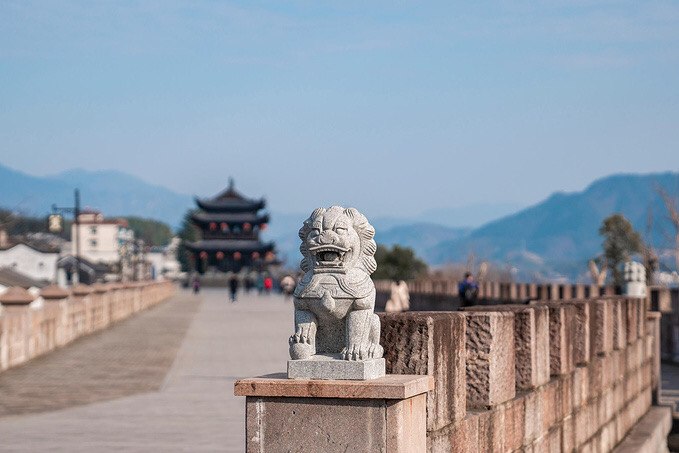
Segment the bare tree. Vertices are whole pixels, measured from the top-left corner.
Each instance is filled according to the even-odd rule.
[[[661,197],[668,212],[668,217],[674,228],[674,233],[673,244],[675,260],[675,268],[679,271],[679,208],[677,207],[677,203],[675,199],[669,195],[665,189],[661,187],[656,187],[656,190]]]

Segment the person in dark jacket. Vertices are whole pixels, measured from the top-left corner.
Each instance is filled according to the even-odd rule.
[[[460,304],[461,307],[465,307],[475,305],[478,297],[479,289],[478,284],[474,280],[473,276],[470,272],[466,272],[464,276],[464,280],[458,284],[458,291],[461,303]]]
[[[239,283],[237,276],[233,275],[229,281],[231,300],[232,303],[236,302],[236,299]]]

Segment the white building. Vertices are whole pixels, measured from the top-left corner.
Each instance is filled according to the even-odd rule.
[[[0,249],[0,268],[6,267],[37,281],[55,282],[57,274],[57,263],[59,256],[59,250],[53,250],[41,249],[30,244],[24,243],[9,245],[5,248]]]
[[[116,264],[120,262],[123,248],[128,243],[134,240],[134,232],[128,228],[127,220],[121,219],[105,219],[101,213],[93,210],[89,210],[79,213],[79,225],[73,223],[71,232],[72,246],[72,253],[76,253],[78,249],[78,239],[80,244],[79,250],[80,256],[94,263]]]
[[[180,240],[178,237],[173,237],[169,245],[162,247],[152,248],[151,251],[146,254],[146,259],[151,263],[152,273],[155,279],[162,277],[169,279],[179,279],[181,272],[181,266],[176,257],[177,250]]]

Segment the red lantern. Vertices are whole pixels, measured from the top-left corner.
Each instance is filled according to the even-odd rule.
[[[240,260],[241,258],[241,253],[239,252],[235,252],[233,255],[234,260]]]
[[[218,260],[222,260],[224,257],[224,253],[222,251],[218,251],[220,252],[217,252],[216,256]]]
[[[217,226],[218,225],[214,222],[210,222],[209,227],[210,230],[212,231],[216,230]]]
[[[201,251],[200,254],[200,258],[203,259],[207,259],[208,257],[208,253],[205,251]]]
[[[267,227],[267,225],[268,224],[264,223],[260,225],[260,229],[261,231],[265,231]]]
[[[220,225],[221,230],[224,232],[228,230],[228,224],[224,222],[223,221]]]
[[[258,260],[260,256],[259,252],[253,252],[251,256],[252,256],[252,258],[256,260],[257,258]]]
[[[244,231],[249,231],[251,228],[251,224],[249,223],[244,223],[243,227]]]
[[[275,254],[272,252],[267,252],[265,256],[265,258],[267,261],[271,261],[275,258]]]

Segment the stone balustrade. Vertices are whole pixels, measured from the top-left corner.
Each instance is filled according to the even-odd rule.
[[[619,290],[612,286],[600,287],[596,285],[548,283],[541,284],[533,283],[516,283],[481,281],[479,285],[479,305],[525,303],[531,300],[559,301],[563,300],[593,298],[618,294]],[[679,288],[649,287],[650,308],[663,314],[660,324],[661,334],[661,358],[679,363]],[[458,309],[460,304],[457,283],[450,279],[422,279],[408,282],[410,298],[410,309],[414,311],[444,311]],[[383,311],[390,294],[390,281],[381,280],[374,282],[377,290],[376,301],[376,311]]]
[[[585,451],[655,452],[666,451],[666,437],[671,425],[670,408],[652,406],[658,390],[660,313],[648,311],[648,299],[617,296],[598,296],[590,298],[533,301],[529,304],[475,306],[456,312],[425,312],[381,313],[382,337],[388,373],[434,376],[434,388],[427,396],[427,451],[432,452],[556,452]]]
[[[531,300],[548,300],[553,301],[590,298],[620,294],[621,290],[611,285],[603,286],[584,284],[546,283],[528,283],[481,281],[479,285],[479,302],[496,303],[500,301],[506,303],[525,302]],[[429,310],[449,310],[459,305],[458,292],[458,282],[451,279],[421,279],[407,282],[412,304],[418,311]],[[679,312],[679,288],[650,287],[650,297],[653,309],[664,313],[669,312]],[[389,296],[391,282],[387,280],[377,280],[375,284],[378,295],[378,306],[383,308],[385,303]]]
[[[97,284],[91,286],[77,285],[67,290],[54,285],[42,289],[39,295],[34,295],[21,288],[11,288],[0,296],[0,371],[19,365],[33,358],[65,345],[82,336],[104,329],[114,323],[161,302],[172,296],[176,288],[172,282],[131,282],[129,283]]]

